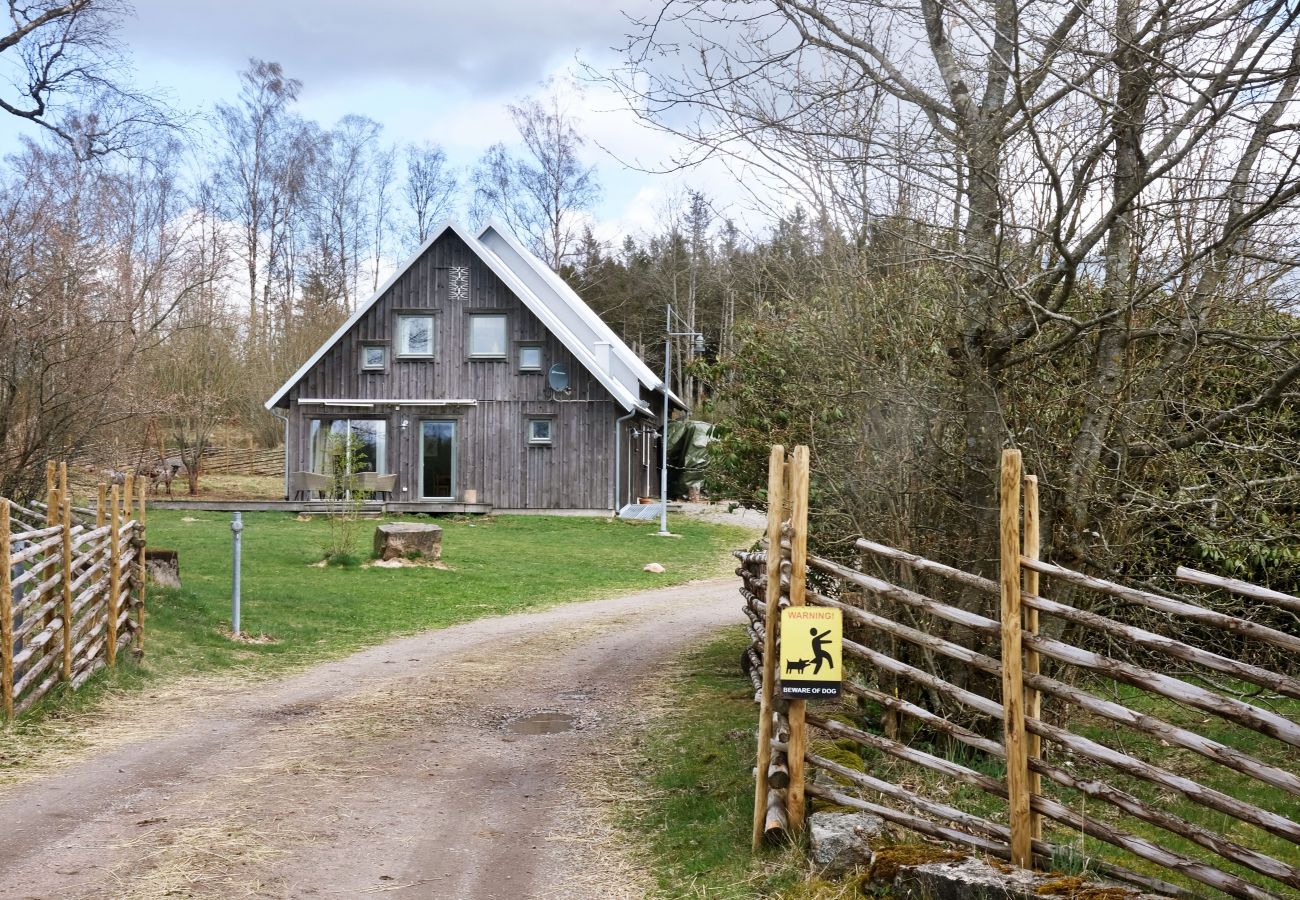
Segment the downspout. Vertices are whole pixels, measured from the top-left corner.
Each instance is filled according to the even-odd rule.
[[[277,412],[275,407],[271,407],[269,410],[274,417],[281,419],[284,423],[284,497],[286,501],[290,501],[290,496],[289,489],[290,485],[289,470],[289,421],[288,417]]]
[[[616,516],[620,507],[618,502],[621,483],[621,442],[622,424],[636,416],[637,411],[634,407],[627,415],[616,419],[615,426],[615,457],[614,480],[612,488],[612,508]]]

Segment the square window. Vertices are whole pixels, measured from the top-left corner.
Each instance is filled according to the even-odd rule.
[[[505,358],[507,354],[506,347],[506,315],[472,315],[470,319],[469,356],[477,357]]]
[[[534,346],[525,345],[519,347],[519,357],[518,366],[520,370],[527,371],[540,371],[542,367],[542,348],[539,346]]]
[[[381,345],[364,345],[361,349],[363,370],[372,371],[382,371],[386,366],[387,348]]]
[[[528,442],[531,444],[552,444],[552,420],[548,418],[539,418],[528,420]]]
[[[434,325],[434,317],[429,315],[399,315],[396,321],[397,355],[407,357],[434,357],[436,347]]]

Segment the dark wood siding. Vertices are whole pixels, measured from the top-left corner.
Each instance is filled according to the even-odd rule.
[[[309,419],[384,417],[388,423],[388,469],[399,476],[394,500],[419,500],[419,421],[426,419],[451,419],[457,421],[457,498],[474,489],[478,501],[499,508],[604,509],[613,501],[615,422],[625,411],[590,374],[458,236],[449,230],[398,278],[366,314],[313,367],[290,393],[290,468],[309,468]],[[436,354],[432,360],[401,360],[393,344],[395,316],[406,311],[430,310],[435,316]],[[508,349],[505,360],[470,360],[468,353],[470,312],[501,312],[507,316]],[[360,358],[362,344],[383,341],[390,349],[385,372],[362,372]],[[531,415],[553,418],[553,442],[548,447],[528,444],[527,420]],[[517,348],[523,342],[542,346],[542,372],[519,372]],[[566,365],[570,376],[570,393],[556,396],[548,388],[545,371],[557,362]],[[452,266],[469,268],[469,301],[452,300],[448,285]],[[303,400],[413,401],[402,405],[355,406],[304,404]],[[473,400],[473,404],[438,406],[429,401]],[[627,454],[631,433],[624,431],[623,448]],[[624,480],[633,477],[625,461]]]

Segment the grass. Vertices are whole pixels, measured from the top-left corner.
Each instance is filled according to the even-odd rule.
[[[198,497],[190,497],[187,480],[180,474],[174,480],[172,486],[173,498],[167,498],[160,487],[153,495],[155,499],[250,500],[282,500],[284,493],[284,477],[280,475],[272,476],[258,476],[223,474],[205,474],[201,476]]]
[[[754,735],[757,713],[749,680],[739,671],[738,658],[748,639],[738,627],[692,653],[674,673],[664,701],[667,710],[623,762],[631,782],[620,795],[643,797],[639,804],[627,807],[619,825],[635,836],[644,862],[657,879],[660,897],[745,898],[780,895],[801,882],[803,872],[796,855],[776,850],[756,858],[750,852],[753,790]]]
[[[317,516],[306,522],[281,512],[244,514],[241,620],[245,633],[268,636],[273,642],[238,644],[229,641],[231,537],[228,514],[185,511],[154,511],[149,518],[149,543],[179,551],[183,589],[177,592],[155,592],[147,624],[148,666],[162,672],[213,669],[234,665],[276,668],[338,656],[394,636],[604,595],[673,584],[723,573],[728,548],[747,542],[747,534],[736,529],[685,521],[674,523],[683,538],[669,543],[652,537],[652,528],[611,520],[571,517],[509,517],[442,520],[445,569],[419,567],[392,569],[331,566],[317,569],[329,539],[327,519]],[[375,522],[358,522],[359,556],[366,561]],[[648,561],[662,562],[668,571],[658,576],[641,570]]]
[[[40,704],[19,726],[39,730],[43,716],[77,716],[94,709],[106,691],[118,694],[192,675],[268,675],[335,658],[399,635],[568,602],[669,585],[724,574],[729,568],[727,550],[753,540],[746,530],[683,519],[672,522],[681,539],[669,541],[653,537],[654,527],[606,519],[571,517],[518,517],[442,519],[445,568],[316,567],[329,541],[329,523],[322,516],[303,521],[288,513],[244,513],[241,625],[256,640],[236,641],[230,635],[231,534],[229,514],[197,511],[151,510],[148,525],[149,545],[179,551],[182,589],[149,588],[145,659],[139,665],[121,663],[115,672],[97,677],[84,690]],[[359,522],[360,555],[367,560],[375,521]],[[650,561],[662,562],[667,572],[656,575],[641,570]]]

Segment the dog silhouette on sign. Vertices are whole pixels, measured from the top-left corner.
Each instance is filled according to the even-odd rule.
[[[802,674],[807,666],[811,664],[814,660],[791,660],[786,662],[786,674],[797,673]]]

